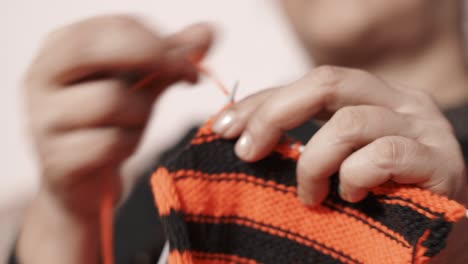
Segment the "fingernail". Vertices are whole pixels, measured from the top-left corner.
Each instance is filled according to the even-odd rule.
[[[245,159],[248,159],[251,148],[252,141],[251,137],[248,133],[244,133],[239,139],[235,147],[235,151],[238,156]]]
[[[307,207],[314,207],[315,205],[315,203],[311,196],[302,188],[300,187],[298,187],[297,192],[298,197],[302,204]]]
[[[222,134],[227,131],[227,130],[232,124],[234,120],[234,116],[233,112],[228,110],[219,117],[214,124],[213,123],[212,129],[215,133]]]
[[[306,205],[307,206],[311,204],[309,199],[307,199],[305,194],[302,188],[299,187],[297,190],[297,193],[298,197],[302,204]]]
[[[339,185],[338,190],[340,197],[344,200],[348,202],[352,203],[356,202],[356,197],[355,197],[345,190],[344,189],[341,185]]]
[[[188,45],[192,45],[195,43],[199,43],[201,39],[211,38],[214,36],[212,36],[214,29],[213,24],[206,22],[202,23],[200,23],[194,24],[176,33],[175,34],[179,43],[187,44]]]
[[[340,184],[338,187],[338,191],[339,195],[343,200],[348,201],[348,196],[347,194],[344,190]]]

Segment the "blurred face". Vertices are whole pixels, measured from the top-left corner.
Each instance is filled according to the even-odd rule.
[[[359,59],[360,57],[394,49],[417,47],[425,43],[448,24],[452,27],[456,27],[456,22],[458,0],[327,0],[282,0],[285,11],[297,33],[314,58],[325,63],[335,63],[331,60],[348,59]]]

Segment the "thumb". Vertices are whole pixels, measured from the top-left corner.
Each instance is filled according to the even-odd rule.
[[[168,36],[165,40],[165,44],[168,50],[167,57],[168,62],[176,62],[189,60],[190,62],[197,63],[204,57],[213,42],[214,36],[214,31],[212,26],[206,23],[198,23],[187,27],[181,31]]]
[[[196,65],[205,55],[209,49],[213,41],[214,32],[213,27],[206,23],[199,23],[187,27],[181,31],[170,35],[161,39],[162,43],[162,58],[156,65],[153,70],[157,69],[134,84],[133,89],[139,89],[153,82],[157,78],[164,76],[163,81],[157,79],[157,83],[165,85],[158,85],[161,87],[167,87],[171,84],[181,80],[187,81],[194,84],[198,79],[198,70]],[[153,96],[157,96],[161,91],[157,89]]]

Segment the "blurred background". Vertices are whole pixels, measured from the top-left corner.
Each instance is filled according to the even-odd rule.
[[[1,82],[0,91],[0,163],[1,167],[0,192],[0,263],[6,262],[6,256],[14,237],[27,201],[32,198],[38,186],[38,173],[27,132],[23,104],[21,79],[28,65],[48,32],[62,25],[91,16],[109,13],[128,13],[141,16],[156,29],[162,32],[172,32],[182,28],[188,24],[200,21],[213,22],[218,32],[216,43],[206,62],[228,85],[232,85],[236,80],[240,80],[239,97],[269,86],[283,83],[301,76],[307,67],[300,48],[289,29],[276,1],[264,0],[246,0],[228,1],[206,0],[193,1],[171,0],[79,0],[43,0],[39,1],[21,0],[0,0],[0,24],[2,28],[0,56],[0,77]],[[195,87],[175,87],[163,96],[155,108],[155,114],[141,148],[133,159],[136,163],[146,157],[153,157],[158,151],[169,145],[185,132],[187,128],[218,110],[226,102],[224,96],[209,82],[204,81]]]
[[[21,0],[0,0],[1,47],[0,52],[0,119],[1,123],[0,136],[0,263],[4,263],[27,203],[33,197],[39,182],[37,167],[28,136],[24,112],[23,95],[21,79],[28,65],[48,32],[62,25],[91,16],[112,13],[131,13],[142,17],[155,29],[162,32],[173,32],[191,23],[202,21],[212,22],[216,26],[218,33],[216,43],[205,63],[216,72],[227,85],[232,85],[236,80],[240,80],[239,98],[256,91],[274,85],[278,85],[298,78],[310,67],[300,47],[289,28],[276,0],[240,0],[234,1],[200,0],[196,1],[168,0],[43,0],[39,1]],[[141,146],[131,161],[137,169],[141,160],[156,157],[157,153],[175,141],[190,127],[215,112],[224,104],[226,99],[211,83],[204,81],[193,87],[182,85],[173,88],[162,97],[156,106],[153,118]]]

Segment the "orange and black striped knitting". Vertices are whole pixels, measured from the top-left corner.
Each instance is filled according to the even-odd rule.
[[[302,205],[296,196],[296,183],[295,170],[299,144],[281,143],[272,155],[261,161],[254,163],[246,163],[238,159],[233,151],[234,142],[221,139],[212,133],[209,121],[198,133],[188,146],[174,159],[156,170],[151,179],[155,199],[171,249],[169,263],[424,263],[434,256],[443,248],[452,223],[462,218],[465,213],[464,207],[455,202],[414,187],[390,184],[374,189],[363,202],[352,204],[342,201],[336,191],[337,181],[335,176],[331,193],[321,206],[310,209]]]

